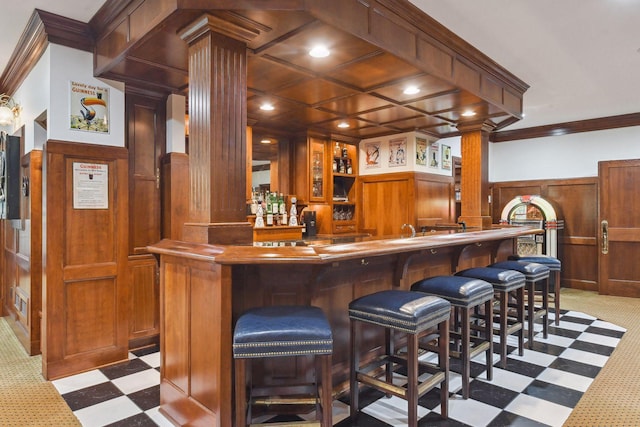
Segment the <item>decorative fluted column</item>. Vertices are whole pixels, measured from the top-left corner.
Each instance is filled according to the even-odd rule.
[[[468,123],[459,125],[458,129],[461,133],[461,152],[462,158],[461,181],[461,215],[458,221],[464,221],[468,227],[490,228],[492,223],[489,208],[488,154],[489,134],[493,128],[489,124],[481,123]]]
[[[181,31],[180,36],[189,44],[189,144],[190,184],[189,221],[184,228],[184,240],[202,243],[243,243],[252,240],[252,227],[246,220],[246,108],[247,42],[259,34],[257,29],[247,27],[248,21],[236,22],[205,14]]]

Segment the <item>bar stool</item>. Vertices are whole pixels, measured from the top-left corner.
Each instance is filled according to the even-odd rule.
[[[498,262],[490,265],[489,267],[509,269],[521,272],[525,277],[525,286],[527,293],[526,309],[528,342],[527,343],[529,349],[533,349],[534,331],[534,327],[535,319],[542,318],[543,324],[543,336],[546,340],[548,336],[548,285],[550,268],[544,265],[536,263],[515,260]],[[537,284],[540,284],[542,297],[541,305],[536,305],[535,298]]]
[[[283,392],[283,387],[279,386],[277,391],[265,389],[258,391],[254,389],[251,383],[251,359],[291,356],[311,355],[315,357],[315,384],[310,392],[315,398],[317,419],[321,419],[321,427],[332,427],[332,356],[333,341],[331,328],[321,308],[310,306],[269,306],[251,309],[242,314],[236,322],[233,339],[233,352],[235,371],[235,410],[237,427],[246,426],[251,420],[251,407],[257,397],[272,397]],[[298,384],[293,386],[296,392],[308,391],[309,387],[302,387]],[[285,399],[278,399],[276,403],[287,403]],[[290,403],[299,403],[301,399],[293,399]],[[264,399],[264,404],[269,404],[269,399]],[[247,376],[250,382],[247,387]],[[250,394],[247,398],[247,388]]]
[[[438,276],[418,281],[411,286],[411,290],[443,298],[450,302],[453,308],[453,322],[450,322],[450,336],[454,347],[450,352],[450,356],[460,358],[462,365],[462,394],[464,399],[468,399],[471,367],[471,359],[482,352],[486,353],[487,380],[492,380],[493,352],[493,325],[490,317],[481,319],[473,315],[474,311],[484,304],[484,313],[491,313],[493,308],[493,297],[494,293],[492,285],[486,281],[460,276]],[[471,335],[471,329],[483,333]],[[484,323],[482,328],[479,323]]]
[[[517,332],[518,336],[518,352],[521,357],[524,351],[524,296],[525,278],[523,274],[517,271],[497,268],[483,267],[474,267],[456,273],[456,276],[460,276],[480,279],[490,283],[493,287],[494,293],[497,297],[498,309],[498,325],[500,356],[500,364],[502,368],[506,368],[507,364],[507,336]],[[516,301],[513,307],[516,316],[510,315],[510,306],[509,302],[510,296]],[[493,311],[487,315],[493,317]]]
[[[350,416],[354,421],[359,410],[359,382],[408,401],[408,426],[417,427],[417,413],[418,399],[436,386],[440,385],[441,416],[448,419],[449,333],[449,322],[451,303],[441,298],[403,290],[386,290],[364,296],[352,301],[349,306],[351,334]],[[360,327],[362,323],[372,324],[385,329],[385,354],[360,367],[361,340]],[[430,340],[438,340],[438,364],[429,364],[418,359],[419,347],[419,339],[428,335]],[[407,343],[406,358],[394,352],[394,331],[406,333]],[[393,383],[393,374],[395,366],[407,366],[407,386],[398,386]],[[420,367],[432,375],[419,383]],[[384,367],[381,374],[380,367]]]
[[[510,260],[530,262],[546,265],[550,269],[549,286],[549,293],[550,295],[553,288],[553,300],[555,311],[555,323],[557,327],[560,322],[560,296],[561,282],[560,278],[561,274],[561,261],[555,257],[547,255],[511,255],[507,258]]]

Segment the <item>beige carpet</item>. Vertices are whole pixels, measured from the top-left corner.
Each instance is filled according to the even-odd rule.
[[[561,293],[561,309],[580,311],[625,328],[627,331],[604,367],[571,414],[564,425],[574,427],[623,427],[640,426],[640,299],[619,297],[605,296],[596,293],[571,289],[563,289]]]
[[[35,356],[29,357],[14,335],[5,318],[0,318],[0,427],[56,427],[79,426],[81,425],[51,383],[44,380],[41,374],[41,356]]]

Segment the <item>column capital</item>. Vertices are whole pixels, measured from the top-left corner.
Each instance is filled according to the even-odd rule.
[[[186,42],[190,44],[202,36],[210,32],[214,32],[245,43],[249,42],[259,35],[261,31],[268,31],[271,29],[256,22],[230,12],[224,12],[225,17],[220,17],[206,13],[202,15],[180,30],[178,32],[179,37]]]
[[[457,125],[457,129],[462,133],[473,132],[478,131],[488,133],[492,132],[496,126],[493,122],[489,121],[475,121],[471,122],[462,122]]]

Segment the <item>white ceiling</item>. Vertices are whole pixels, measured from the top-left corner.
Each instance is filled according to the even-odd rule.
[[[410,0],[410,1],[528,84],[530,88],[524,95],[525,118],[507,129],[523,128],[572,121],[640,112],[640,0]],[[4,69],[34,9],[37,8],[84,22],[88,21],[106,0],[3,0],[2,12],[5,18],[0,39],[0,70]]]

